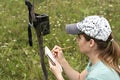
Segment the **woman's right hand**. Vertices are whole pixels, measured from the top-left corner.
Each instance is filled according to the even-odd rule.
[[[55,47],[54,45],[54,49],[53,47],[52,52],[56,60],[61,64],[62,60],[64,60],[65,59],[63,53],[62,48],[56,45]]]

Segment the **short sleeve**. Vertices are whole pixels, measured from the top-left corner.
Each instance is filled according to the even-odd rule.
[[[88,78],[86,79],[84,80],[98,80],[100,79],[90,78]]]
[[[91,62],[90,60],[86,67],[86,69],[89,73],[90,70]]]

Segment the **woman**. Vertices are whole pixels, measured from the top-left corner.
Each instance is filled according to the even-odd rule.
[[[75,34],[78,35],[77,40],[77,42],[81,52],[88,56],[90,60],[86,68],[80,73],[76,71],[69,65],[64,56],[62,50],[62,48],[58,46],[55,46],[52,50],[52,52],[56,60],[55,64],[57,64],[54,66],[52,65],[50,61],[49,60],[50,69],[54,74],[56,76],[57,80],[64,80],[62,73],[60,69],[59,64],[61,65],[65,73],[69,79],[70,80],[120,80],[120,69],[118,66],[118,61],[120,57],[120,49],[118,45],[113,38],[112,33],[112,31],[108,22],[105,18],[100,16],[95,15],[93,16],[89,16],[85,18],[85,19],[80,22],[72,24],[67,25],[66,28],[67,33],[71,34]]]

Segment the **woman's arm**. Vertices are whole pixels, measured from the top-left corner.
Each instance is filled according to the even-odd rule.
[[[61,65],[63,68],[66,75],[68,76],[69,80],[85,80],[85,77],[87,74],[88,73],[87,70],[84,70],[80,73],[76,71],[70,66],[66,60],[63,60],[61,64]]]
[[[64,58],[63,62],[62,60],[61,63],[60,63],[65,73],[69,79],[70,80],[80,80],[80,73],[74,70],[68,63]]]
[[[58,65],[54,66],[50,64],[50,68],[51,68],[51,70],[54,74],[58,80],[60,79],[58,79],[59,76],[61,77],[62,76],[62,72],[60,71],[60,68],[57,63],[59,62],[62,67],[65,73],[68,76],[69,80],[85,80],[85,77],[87,75],[87,70],[84,70],[81,74],[73,69],[69,64],[66,59],[64,58],[64,56],[63,56],[62,48],[58,46],[55,46],[52,51],[53,54],[54,56],[56,58],[56,60],[58,60],[55,62]],[[64,80],[62,79],[63,77],[61,78],[61,80]],[[57,61],[59,61],[57,62]]]
[[[62,66],[63,68],[65,73],[69,79],[70,80],[85,80],[85,78],[88,73],[86,69],[84,70],[80,73],[76,71],[69,65],[67,61],[65,61],[65,63],[64,61]],[[57,61],[55,62],[56,66],[53,66],[49,60],[50,69],[56,77],[57,79],[58,80],[64,80],[63,75],[62,77],[62,73],[59,65],[60,65]]]

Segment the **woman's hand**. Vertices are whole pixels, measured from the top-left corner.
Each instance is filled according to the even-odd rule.
[[[56,76],[57,80],[64,80],[64,78],[62,76],[62,69],[59,63],[55,60],[55,65],[52,65],[51,61],[50,63],[50,59],[49,61],[50,71]]]
[[[64,80],[63,76],[62,75],[62,69],[61,64],[62,60],[64,60],[65,59],[62,51],[62,48],[58,46],[54,46],[54,47],[51,52],[52,52],[53,55],[55,59],[55,63],[54,61],[55,65],[52,65],[52,64],[49,59],[49,64],[51,72],[56,76],[57,80]]]
[[[64,60],[65,59],[63,53],[62,48],[58,46],[54,46],[54,48],[52,50],[53,55],[57,61],[61,64],[62,60]]]

